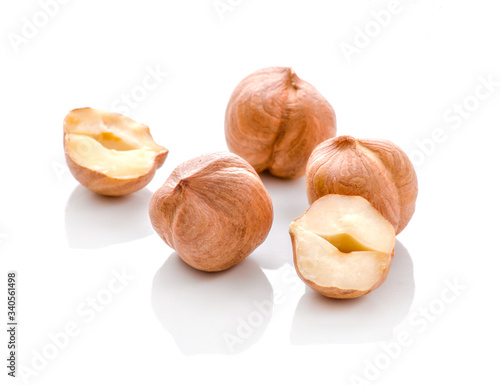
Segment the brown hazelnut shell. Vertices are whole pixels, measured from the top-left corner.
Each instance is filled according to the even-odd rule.
[[[273,221],[273,209],[271,199],[260,178],[253,168],[243,158],[228,152],[222,152],[204,155],[187,161],[175,168],[162,187],[154,193],[149,206],[150,219],[154,229],[169,246],[177,251],[182,259],[191,266],[202,271],[220,271],[232,267],[248,256],[252,251],[266,239]]]
[[[167,156],[168,150],[158,155],[155,159],[155,166],[146,174],[136,178],[122,179],[124,178],[113,178],[97,171],[82,167],[71,159],[67,152],[65,153],[66,163],[71,173],[75,178],[81,184],[90,190],[99,194],[107,196],[121,196],[130,194],[139,190],[146,186],[153,178],[156,172],[156,170],[162,166]]]
[[[397,235],[405,228],[414,213],[418,189],[417,175],[411,162],[403,150],[390,141],[384,140],[366,139],[362,140],[347,136],[340,136],[325,141],[316,147],[312,153],[307,165],[306,176],[307,195],[310,203],[327,194],[358,195],[368,200],[394,227]]]
[[[296,178],[304,175],[308,158],[317,144],[336,135],[336,119],[334,109],[315,87],[298,77],[292,69],[287,67],[268,67],[260,70],[243,79],[237,86],[231,96],[226,110],[225,121],[225,135],[229,150],[244,158],[259,172],[267,170],[273,175],[285,178]]]

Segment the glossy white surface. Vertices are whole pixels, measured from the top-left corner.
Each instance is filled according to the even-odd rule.
[[[42,18],[40,2],[23,2],[4,2],[0,7],[1,44],[0,77],[1,126],[0,133],[0,284],[6,287],[6,271],[15,269],[19,275],[19,364],[37,370],[11,383],[50,384],[209,384],[302,383],[356,384],[489,383],[495,380],[500,338],[496,291],[500,261],[497,247],[499,206],[498,202],[500,63],[498,9],[493,1],[403,0],[378,34],[373,19],[392,2],[222,0],[214,3],[233,4],[221,21],[211,1],[71,1],[59,7],[16,54],[11,33],[21,34],[26,19]],[[417,210],[409,226],[398,236],[394,264],[385,285],[368,296],[350,301],[330,301],[305,288],[294,272],[288,225],[308,207],[303,178],[289,181],[262,176],[274,202],[275,221],[267,241],[240,265],[221,274],[205,274],[189,268],[152,230],[146,210],[151,196],[178,163],[204,153],[226,149],[223,128],[225,106],[235,85],[249,73],[271,64],[293,66],[299,76],[317,87],[337,111],[338,134],[389,139],[414,158],[419,179]],[[133,99],[127,115],[150,126],[154,139],[171,150],[166,162],[146,189],[128,197],[116,199],[100,197],[79,186],[66,169],[62,145],[62,121],[69,109],[86,106],[124,111],[126,94]],[[348,60],[342,52],[342,42],[354,44],[357,29],[373,28],[371,40]],[[6,354],[6,333],[0,335],[2,363]],[[417,145],[423,141],[433,147],[427,156]],[[5,295],[0,307],[0,319],[6,319]],[[0,383],[5,383],[7,369],[2,365]]]

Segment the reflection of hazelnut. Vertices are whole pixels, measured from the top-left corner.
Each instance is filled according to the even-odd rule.
[[[397,146],[389,141],[383,140],[360,140],[347,136],[341,136],[324,141],[315,148],[307,164],[306,179],[307,192],[310,203],[327,194],[355,195],[364,197],[388,220],[393,224],[397,234],[403,230],[410,220],[414,212],[418,189],[416,173],[407,155]]]
[[[334,110],[328,102],[313,86],[299,78],[291,68],[281,67],[271,67],[257,71],[241,81],[233,92],[227,107],[225,119],[225,130],[226,140],[229,150],[244,158],[259,172],[266,170],[277,177],[294,178],[304,175],[308,158],[315,146],[323,141],[336,135],[336,123]]]
[[[99,194],[114,196],[124,195],[137,191],[149,183],[156,171],[163,163],[167,155],[168,150],[154,142],[148,127],[120,114],[87,108],[79,108],[71,111],[64,120],[64,145],[67,164],[72,174],[82,185]]]
[[[353,298],[361,296],[379,287],[385,280],[389,272],[394,253],[395,239],[394,227],[364,198],[357,196],[347,196],[331,194],[316,200],[304,214],[290,225],[290,231],[293,247],[295,267],[299,276],[308,286],[327,297],[338,298]]]
[[[271,227],[273,216],[273,211],[271,199],[260,178],[253,168],[244,160],[238,156],[229,152],[204,155],[180,164],[172,173],[161,188],[153,196],[148,209],[153,227],[160,236],[171,248],[175,249],[183,260],[194,268],[205,271],[219,271],[224,270],[240,262],[265,240]]]

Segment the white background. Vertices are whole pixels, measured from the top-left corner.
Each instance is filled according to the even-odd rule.
[[[49,0],[4,1],[0,7],[1,44],[0,49],[0,226],[1,286],[5,287],[7,270],[18,271],[19,306],[18,357],[27,374],[25,383],[41,384],[296,383],[356,384],[490,383],[498,378],[499,312],[495,294],[500,264],[498,247],[498,160],[500,81],[499,9],[494,1],[404,0],[391,6],[389,1],[307,1],[221,0],[219,6],[234,4],[216,12],[213,0],[188,1],[74,0],[45,12],[41,5]],[[147,212],[148,201],[178,163],[201,154],[226,149],[223,130],[224,110],[232,90],[243,77],[260,68],[277,65],[294,67],[299,77],[315,85],[337,111],[338,134],[393,140],[413,158],[420,182],[417,210],[408,227],[399,236],[393,268],[384,286],[367,296],[353,301],[330,301],[308,290],[295,276],[287,225],[308,207],[303,178],[291,181],[262,176],[273,198],[276,219],[267,241],[237,267],[220,274],[203,274],[184,265],[151,229]],[[99,197],[80,187],[65,167],[62,143],[62,120],[69,110],[80,107],[123,110],[122,95],[131,95],[135,104],[126,114],[149,126],[156,141],[171,150],[166,161],[147,188],[122,200]],[[142,80],[154,69],[161,73],[155,86],[141,93]],[[1,332],[1,362],[5,362],[7,334]],[[0,320],[6,318],[6,297],[3,289]],[[93,297],[102,302],[97,312],[86,302]],[[240,339],[231,348],[224,341],[230,334]],[[63,337],[67,327],[75,329],[78,335]],[[116,274],[126,274],[125,282],[113,281]],[[273,310],[258,308],[274,299]],[[2,363],[1,384],[8,377]],[[109,283],[119,292],[109,295]]]

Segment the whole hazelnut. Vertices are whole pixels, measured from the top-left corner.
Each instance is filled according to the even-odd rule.
[[[260,178],[253,168],[245,160],[234,154],[224,152],[204,155],[185,162],[176,167],[164,184],[152,197],[149,208],[150,219],[154,229],[169,246],[177,251],[181,258],[192,267],[204,271],[221,271],[234,266],[245,258],[266,239],[273,221],[273,209],[271,199]]]
[[[417,175],[407,155],[397,146],[388,140],[361,140],[348,136],[340,136],[325,141],[316,147],[312,153],[307,165],[306,178],[307,193],[310,203],[327,194],[356,195],[364,197],[393,225],[397,235],[405,228],[414,213],[418,190]]]
[[[234,90],[227,106],[225,118],[225,135],[229,150],[241,156],[251,164],[257,172],[267,170],[275,176],[286,178],[296,178],[304,175],[308,158],[315,146],[323,141],[336,135],[336,119],[334,110],[325,98],[310,84],[300,79],[290,67],[270,67],[258,71],[243,79]]]

